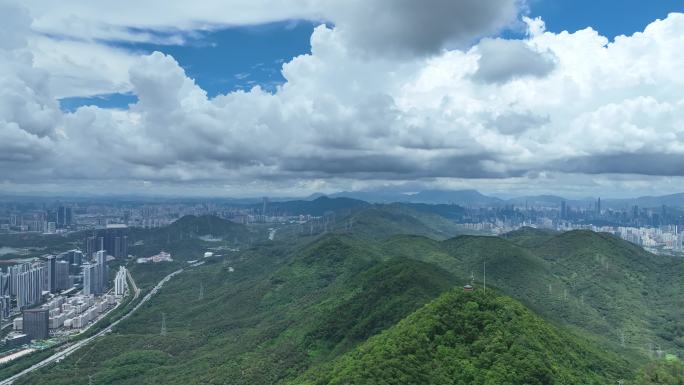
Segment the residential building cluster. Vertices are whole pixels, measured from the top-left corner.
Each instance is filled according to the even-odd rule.
[[[59,330],[66,332],[72,330],[85,328],[102,314],[116,305],[116,298],[112,295],[106,295],[98,297],[87,295],[75,295],[70,297],[58,296],[39,307],[23,311],[23,316],[15,318],[13,322],[14,339],[18,334],[26,334],[29,340],[40,340],[49,338],[51,330],[54,334]]]
[[[143,257],[137,258],[136,262],[139,264],[153,263],[168,262],[172,262],[173,260],[170,253],[163,251],[159,252],[161,253],[148,257]]]
[[[6,271],[0,271],[0,319],[5,320],[13,318],[12,322],[14,331],[4,340],[9,346],[17,346],[31,340],[47,339],[51,332],[58,333],[79,330],[84,328],[117,303],[118,299],[124,296],[127,290],[127,271],[125,267],[120,267],[115,278],[113,292],[108,292],[108,259],[114,259],[105,249],[85,254],[80,250],[71,250],[55,255],[49,255],[31,262],[20,263],[7,267]],[[104,235],[98,239],[101,244],[116,250],[127,249],[125,237],[111,236],[112,242],[107,241],[108,234]]]

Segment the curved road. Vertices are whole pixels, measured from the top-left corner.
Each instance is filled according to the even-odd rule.
[[[185,269],[180,269],[164,277],[137,305],[122,317],[114,322],[104,329],[94,335],[76,343],[56,353],[42,361],[9,378],[0,381],[0,385],[7,385],[12,383],[21,377],[42,367],[65,358],[97,338],[109,333],[118,323],[128,318],[154,295],[155,295],[162,286],[177,274],[181,273]],[[129,273],[129,279],[131,280],[134,291],[134,299],[137,298],[140,292]]]

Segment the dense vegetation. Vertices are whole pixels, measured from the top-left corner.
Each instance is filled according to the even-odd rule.
[[[610,345],[636,357],[646,357],[652,355],[657,346],[671,353],[684,355],[684,300],[678,293],[684,285],[680,272],[684,269],[684,261],[676,258],[655,256],[636,246],[607,234],[579,231],[556,234],[535,231],[537,240],[528,229],[505,238],[461,236],[441,242],[414,236],[397,236],[386,240],[383,245],[385,252],[433,263],[465,279],[472,274],[477,281],[482,281],[484,266],[486,262],[487,282],[519,300],[543,316],[589,334],[604,344]]]
[[[338,232],[353,233],[360,237],[379,240],[395,235],[409,234],[420,235],[435,239],[446,239],[455,236],[459,231],[454,223],[441,216],[431,212],[418,210],[404,204],[391,204],[389,205],[376,205],[353,211],[337,220],[333,229]]]
[[[328,361],[376,333],[389,327],[455,284],[449,273],[428,264],[408,259],[385,259],[371,251],[364,250],[360,242],[345,236],[327,236],[291,255],[278,247],[264,247],[247,251],[224,262],[215,262],[194,270],[188,270],[170,282],[151,303],[121,325],[114,334],[99,341],[49,370],[50,384],[86,384],[89,375],[94,374],[94,383],[145,384],[192,384],[223,383],[228,379],[237,384],[272,384],[291,378],[315,363]],[[159,336],[162,314],[166,314],[167,336]],[[42,377],[26,377],[21,383],[43,382]]]
[[[684,363],[679,360],[668,360],[664,361],[660,361],[649,365],[639,373],[636,380],[630,384],[635,385],[684,385]]]
[[[550,325],[512,299],[481,291],[466,293],[458,289],[447,293],[385,332],[373,338],[328,365],[313,369],[291,383],[313,385],[336,384],[424,384],[492,385],[513,384],[546,385],[555,384],[572,385],[611,384],[630,371],[626,362]]]

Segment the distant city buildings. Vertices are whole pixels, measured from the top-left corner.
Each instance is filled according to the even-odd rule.
[[[61,229],[66,228],[72,225],[73,220],[72,207],[60,206],[57,210],[56,226]]]
[[[83,248],[85,251],[86,256],[91,257],[101,250],[105,251],[106,255],[110,255],[117,259],[122,259],[128,257],[128,237],[126,233],[127,229],[126,225],[117,225],[101,230],[97,231],[96,234],[87,236],[83,239]]]

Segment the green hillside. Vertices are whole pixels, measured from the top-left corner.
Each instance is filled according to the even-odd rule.
[[[454,384],[472,385],[477,384],[583,385],[616,383],[631,371],[627,362],[551,325],[512,299],[494,294],[490,290],[486,295],[481,291],[466,293],[458,288],[445,294],[389,329],[327,365],[312,369],[290,384],[312,385],[337,384]]]
[[[165,229],[145,230],[135,250],[163,248],[186,260],[215,245],[234,248],[198,268],[188,269],[170,281],[158,295],[109,335],[62,362],[23,379],[18,384],[87,384],[90,374],[95,384],[226,384],[343,383],[359,383],[353,373],[370,373],[382,384],[383,368],[406,368],[395,373],[421,379],[428,367],[437,375],[426,383],[444,383],[441,376],[467,368],[475,383],[498,384],[504,374],[512,376],[506,384],[541,383],[556,375],[568,384],[612,382],[619,378],[633,379],[632,372],[660,353],[684,355],[683,260],[655,256],[610,235],[581,231],[557,233],[526,229],[502,237],[466,236],[450,237],[451,222],[398,205],[376,205],[353,210],[351,227],[338,215],[326,235],[305,235],[295,229],[282,238],[269,242],[261,231],[212,218],[185,218]],[[466,340],[437,338],[442,319],[452,328],[463,327],[457,317],[479,321],[472,326],[478,338]],[[457,290],[422,309],[441,294],[472,280],[480,292],[486,264],[487,286],[502,294],[483,297],[462,295]],[[184,262],[165,266],[136,266],[131,272],[147,285]],[[405,345],[408,352],[386,362],[387,356]],[[160,336],[162,313],[169,333]],[[445,304],[453,305],[453,313],[443,312]],[[517,372],[509,367],[508,360],[521,368]],[[514,338],[505,331],[510,329],[522,338]],[[436,348],[426,352],[423,344]],[[551,322],[545,322],[525,308]]]
[[[435,264],[464,279],[472,276],[481,283],[486,262],[487,283],[514,297],[545,317],[592,334],[601,341],[617,348],[631,350],[630,354],[643,357],[651,356],[656,346],[680,356],[684,355],[684,309],[680,293],[684,285],[681,273],[684,269],[684,260],[650,254],[636,246],[612,236],[585,231],[574,231],[560,234],[538,233],[539,239],[534,240],[529,230],[509,238],[461,236],[440,242],[413,236],[392,237],[382,244],[386,252]]]
[[[403,204],[391,204],[387,205],[375,205],[355,210],[337,220],[336,232],[350,232],[365,238],[376,239],[384,239],[395,235],[408,234],[421,235],[435,239],[444,239],[452,237],[459,233],[457,226],[452,222],[434,213],[415,210]]]
[[[540,229],[528,227],[523,227],[523,228],[504,234],[502,237],[518,245],[526,247],[534,247],[538,246],[552,238],[553,236],[558,235],[558,232],[551,230]]]
[[[266,239],[266,234],[253,231],[243,224],[234,223],[214,216],[193,216],[189,215],[181,218],[166,227],[154,229],[129,229],[128,234],[130,243],[129,252],[138,257],[147,257],[158,253],[163,250],[171,253],[174,259],[183,260],[191,260],[199,258],[210,248],[222,247],[234,247],[245,246],[252,242]]]
[[[57,365],[21,380],[19,384],[88,384],[88,375],[93,375],[95,384],[207,384],[275,384],[291,379],[313,365],[327,361],[352,348],[369,337],[393,325],[455,284],[453,276],[437,267],[414,260],[387,258],[365,247],[365,243],[344,235],[329,235],[295,252],[282,254],[279,248],[262,247],[244,252],[223,263],[215,263],[185,272],[175,278],[145,307],[119,327],[114,334],[106,337]],[[165,313],[168,335],[160,336],[161,314]]]

